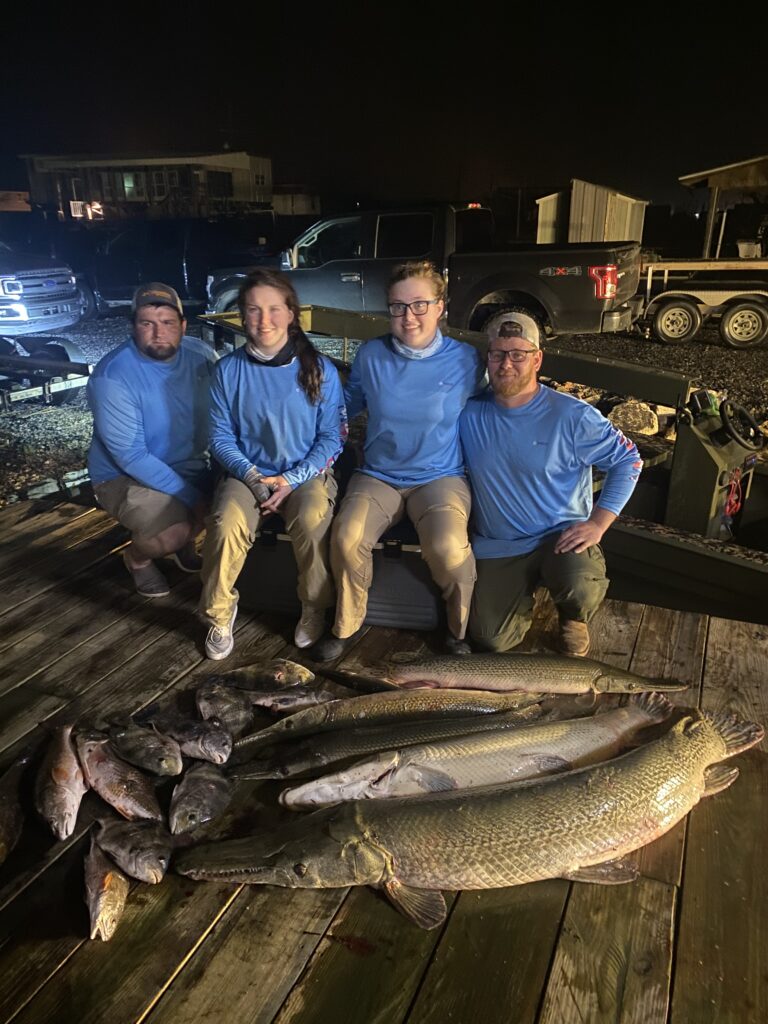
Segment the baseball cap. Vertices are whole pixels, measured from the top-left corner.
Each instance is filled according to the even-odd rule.
[[[175,309],[183,319],[184,313],[181,301],[176,291],[168,285],[158,282],[151,282],[139,286],[134,294],[132,302],[132,312],[136,312],[139,308],[149,305],[166,305]]]
[[[511,314],[509,319],[502,322],[496,334],[496,338],[513,338],[518,337],[527,341],[535,348],[540,348],[540,332],[538,326],[534,320],[525,314],[516,312]]]

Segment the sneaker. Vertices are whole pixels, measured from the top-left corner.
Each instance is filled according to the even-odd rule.
[[[194,544],[190,541],[177,551],[170,554],[167,557],[176,564],[178,568],[187,573],[199,573],[202,568],[202,559],[195,549]]]
[[[329,633],[312,646],[308,653],[312,660],[318,662],[327,662],[335,660],[343,655],[361,636],[364,627],[360,627],[354,634],[346,638],[341,638]]]
[[[151,560],[146,566],[138,568],[132,566],[124,552],[123,560],[126,567],[133,579],[137,593],[143,596],[151,598],[157,598],[169,595],[170,589],[167,580]]]
[[[460,639],[456,637],[449,631],[445,636],[444,646],[445,652],[449,654],[463,656],[470,655],[472,651],[470,646],[466,639]]]
[[[585,657],[589,651],[590,639],[587,623],[575,620],[561,619],[559,628],[558,649],[566,655],[577,657]]]
[[[318,643],[325,630],[325,610],[302,605],[302,613],[294,634],[294,643],[297,648],[306,648]]]
[[[207,658],[214,660],[221,660],[229,656],[234,646],[233,626],[237,615],[237,605],[235,605],[229,624],[225,626],[213,625],[209,630],[205,642],[205,654]]]

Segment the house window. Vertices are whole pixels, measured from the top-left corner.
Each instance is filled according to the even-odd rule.
[[[163,171],[152,171],[152,198],[156,200],[162,200],[166,197],[168,190],[166,180],[166,173]]]
[[[122,177],[126,200],[134,200],[139,201],[146,200],[147,196],[146,189],[146,175],[142,172],[123,172]]]
[[[173,189],[178,188],[179,184],[179,177],[178,170],[170,170],[167,174],[169,188]]]
[[[102,198],[104,202],[110,202],[113,200],[114,196],[112,185],[112,175],[108,172],[100,172]]]

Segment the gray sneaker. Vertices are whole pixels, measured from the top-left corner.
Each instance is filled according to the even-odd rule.
[[[146,567],[136,568],[131,566],[124,552],[123,560],[126,567],[133,579],[137,591],[140,595],[151,598],[166,597],[170,592],[168,582],[158,568],[151,561]]]
[[[214,660],[221,660],[229,656],[234,646],[233,627],[237,614],[237,604],[235,606],[228,626],[212,626],[209,630],[205,642],[205,654],[207,658]]]

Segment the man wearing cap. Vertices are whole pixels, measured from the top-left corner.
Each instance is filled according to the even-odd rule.
[[[94,421],[93,439],[89,453],[88,468],[98,503],[131,532],[131,540],[122,557],[139,593],[147,597],[161,597],[170,593],[167,581],[153,560],[169,555],[184,572],[199,572],[201,564],[194,547],[194,538],[201,531],[212,483],[207,452],[209,397],[215,354],[202,342],[184,335],[186,321],[178,294],[166,284],[154,282],[140,286],[134,295],[132,337],[100,360],[89,381],[87,394]]]
[[[460,433],[473,495],[473,550],[478,564],[468,630],[477,648],[503,652],[519,644],[531,624],[534,590],[541,583],[549,590],[559,613],[559,650],[573,656],[585,656],[589,648],[588,624],[604,598],[608,584],[600,540],[632,494],[642,466],[636,446],[591,405],[538,383],[538,372],[542,364],[539,328],[530,317],[516,313],[490,338],[487,356],[490,390],[467,403],[460,420]],[[593,507],[592,466],[605,472],[603,487]]]

